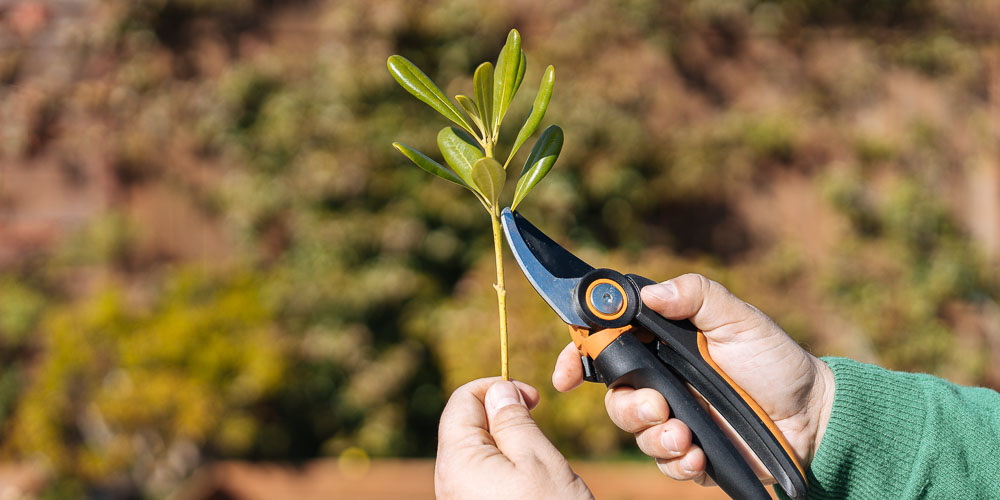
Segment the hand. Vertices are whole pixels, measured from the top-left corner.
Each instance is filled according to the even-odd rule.
[[[528,412],[539,403],[539,394],[532,386],[518,382],[507,382],[495,377],[472,381],[457,389],[450,398],[441,416],[437,457],[435,465],[435,490],[437,498],[482,499],[532,498],[593,498],[587,486],[572,470],[566,460],[541,432]]]
[[[803,467],[807,468],[823,436],[832,406],[834,382],[832,373],[825,363],[806,352],[761,311],[737,298],[721,285],[700,275],[689,274],[641,289],[641,297],[645,305],[668,319],[688,319],[706,335],[711,356],[721,369],[749,394],[771,418],[790,444]],[[694,480],[700,484],[712,484],[705,472],[706,459],[702,449],[693,445],[690,429],[677,418],[669,418],[668,404],[655,390],[618,387],[608,391],[605,399],[607,411],[613,422],[623,430],[634,433],[640,450],[655,458],[662,473],[679,480]],[[573,389],[582,383],[582,368],[577,350],[571,342],[559,355],[552,378],[554,387],[563,392]],[[738,447],[762,480],[774,480],[745,444]]]

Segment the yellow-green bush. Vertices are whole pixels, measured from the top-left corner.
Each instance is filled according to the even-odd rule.
[[[61,477],[93,481],[134,478],[148,480],[157,474],[184,476],[197,462],[197,449],[217,450],[224,455],[248,454],[257,436],[255,421],[247,416],[272,395],[286,374],[287,344],[280,340],[258,276],[222,277],[190,270],[178,271],[155,302],[145,307],[130,303],[123,288],[111,286],[79,304],[50,308],[40,328],[40,355],[28,386],[9,423],[10,437],[4,446],[17,456],[40,459]],[[172,463],[187,447],[195,452],[180,464]]]

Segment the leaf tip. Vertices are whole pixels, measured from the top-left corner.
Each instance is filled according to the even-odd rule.
[[[401,55],[397,54],[393,54],[387,58],[387,67],[391,70],[405,60]]]

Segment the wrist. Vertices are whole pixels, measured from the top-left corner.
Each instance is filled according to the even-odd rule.
[[[827,364],[818,358],[811,356],[815,369],[815,378],[810,397],[810,416],[809,421],[813,426],[811,433],[814,437],[810,448],[805,455],[802,466],[807,469],[820,446],[828,425],[833,405],[835,393],[835,380],[833,372]]]

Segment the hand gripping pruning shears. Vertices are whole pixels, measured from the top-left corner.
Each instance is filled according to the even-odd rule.
[[[569,327],[570,334],[581,355],[585,381],[605,383],[608,387],[625,386],[656,389],[668,402],[671,412],[691,429],[695,441],[703,450],[707,459],[707,473],[733,499],[765,499],[771,497],[747,463],[708,412],[714,412],[749,446],[788,496],[794,499],[805,498],[806,484],[803,470],[784,437],[760,406],[720,369],[710,356],[706,336],[686,320],[670,320],[643,306],[639,291],[654,281],[634,274],[625,275],[610,269],[595,269],[556,243],[522,216],[508,208],[502,212],[502,223],[511,249],[525,276],[539,294]],[[704,408],[695,397],[695,392],[708,402],[710,409]]]

